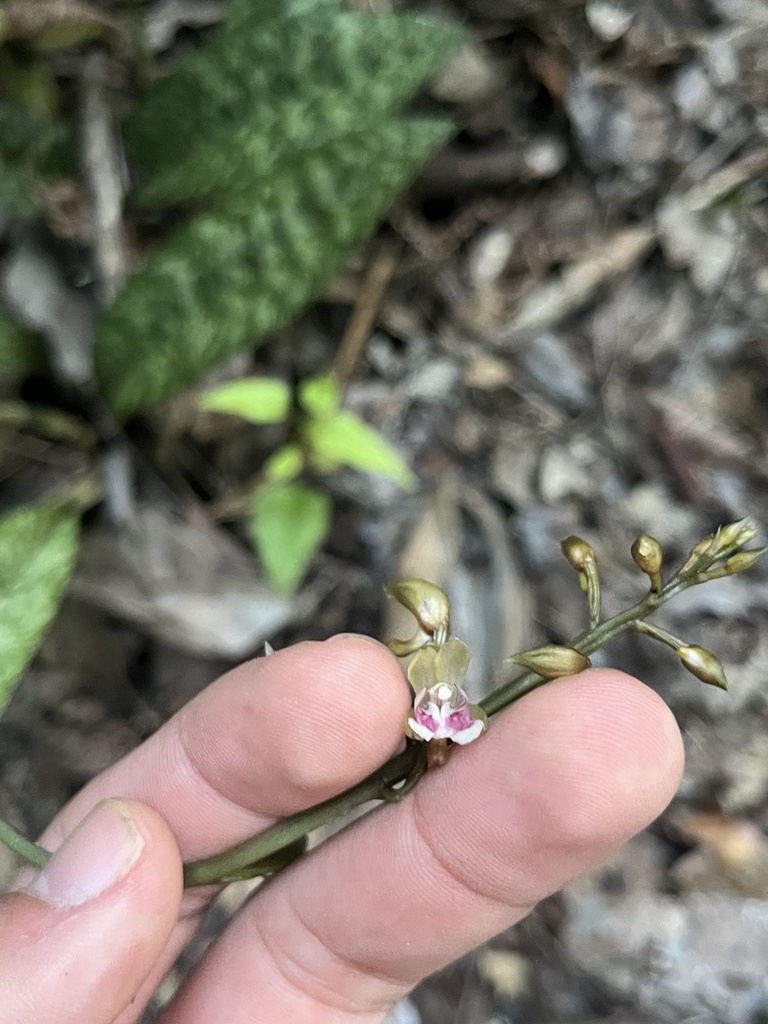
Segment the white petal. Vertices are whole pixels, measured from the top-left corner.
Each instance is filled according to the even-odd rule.
[[[465,745],[476,739],[484,731],[485,727],[483,721],[477,720],[470,726],[460,732],[453,734],[451,737],[454,742],[460,745]]]
[[[408,718],[408,725],[413,733],[420,738],[426,741],[428,741],[435,738],[434,734],[428,729],[413,718]]]

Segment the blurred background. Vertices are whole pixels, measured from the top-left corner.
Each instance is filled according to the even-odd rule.
[[[228,5],[211,0],[108,2],[8,0],[0,8],[0,98],[42,119],[34,125],[0,116],[0,510],[10,510],[84,474],[96,474],[102,499],[86,514],[80,556],[64,604],[0,724],[0,815],[35,836],[83,783],[127,752],[220,673],[263,649],[348,631],[393,635],[381,586],[405,575],[424,575],[447,589],[457,634],[473,648],[470,690],[476,700],[503,678],[503,658],[524,647],[566,640],[584,626],[584,601],[558,545],[569,534],[584,536],[598,552],[607,612],[632,604],[645,585],[628,552],[638,532],[657,536],[670,566],[719,524],[750,515],[761,525],[768,515],[768,5],[758,0],[434,0],[349,0],[348,9],[373,19],[400,10],[463,26],[467,36],[412,102],[417,115],[452,117],[455,127],[300,314],[222,362],[195,386],[118,423],[104,410],[89,361],[95,324],[125,283],[196,208],[168,202],[147,213],[129,201],[142,172],[123,149],[121,127],[150,85],[213,40]],[[400,1024],[562,1024],[566,1022],[752,1024],[768,1021],[768,687],[768,575],[760,565],[748,576],[727,578],[689,592],[659,614],[659,624],[721,656],[732,692],[699,686],[660,646],[629,635],[594,660],[638,674],[670,702],[686,738],[687,769],[680,793],[666,814],[601,870],[548,901],[527,922],[423,984],[392,1018]],[[277,589],[253,551],[247,511],[267,459],[291,438],[291,422],[256,423],[200,409],[199,389],[259,374],[295,384],[331,370],[339,376],[343,406],[371,425],[418,477],[416,485],[338,465],[320,475],[332,512],[318,551],[294,590]],[[227,891],[156,1002],[160,1005],[249,890],[240,884]],[[0,885],[12,875],[11,858],[0,849]]]

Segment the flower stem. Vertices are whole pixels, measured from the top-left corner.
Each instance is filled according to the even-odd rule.
[[[392,792],[392,786],[410,777],[419,760],[424,758],[424,744],[412,743],[358,784],[339,795],[289,817],[263,832],[220,854],[186,865],[184,871],[185,887],[219,883],[227,880],[234,872],[239,877],[255,877],[263,873],[264,862],[285,848],[320,827],[348,814],[364,803],[374,800],[387,800]]]
[[[27,839],[9,824],[0,818],[0,841],[7,847],[21,858],[37,868],[45,865],[51,856],[50,852],[39,845]]]
[[[303,852],[306,838],[313,831],[349,814],[363,804],[372,801],[397,802],[417,784],[427,769],[426,743],[408,742],[404,749],[355,786],[336,796],[277,823],[265,831],[219,854],[185,865],[184,882],[186,887],[225,883],[233,880],[275,874]],[[698,564],[689,571],[684,568],[657,592],[651,590],[637,604],[605,621],[592,625],[567,645],[586,655],[596,652],[625,631],[639,628],[639,624],[660,606],[685,589],[704,581]],[[549,680],[529,670],[497,688],[481,702],[480,706],[488,716],[493,716]],[[43,848],[27,840],[0,819],[0,841],[32,864],[42,866],[51,855]]]

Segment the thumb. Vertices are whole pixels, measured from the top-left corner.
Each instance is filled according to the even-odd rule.
[[[156,812],[141,804],[111,799],[97,805],[38,872],[24,871],[15,891],[0,899],[0,1005],[3,1024],[109,1024],[129,1003],[155,964],[177,919],[182,890],[182,871],[179,853],[170,830]]]

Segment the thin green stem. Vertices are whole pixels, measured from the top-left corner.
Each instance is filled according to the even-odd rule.
[[[676,637],[668,631],[646,621],[638,620],[634,623],[633,628],[638,632],[651,637],[671,648],[676,650],[685,645],[685,642]]]
[[[218,883],[235,873],[240,877],[248,877],[241,872],[251,870],[251,878],[262,873],[259,869],[268,858],[320,827],[348,814],[364,803],[376,800],[385,800],[396,784],[409,779],[420,759],[425,758],[425,744],[411,743],[400,753],[395,756],[357,785],[339,795],[279,822],[265,831],[220,854],[186,865],[184,871],[184,882],[186,887]]]
[[[299,845],[313,830],[346,816],[363,804],[373,801],[397,802],[416,785],[426,770],[426,744],[410,741],[404,749],[358,784],[339,795],[277,823],[265,831],[217,855],[188,864],[184,870],[184,882],[187,887],[223,883],[232,880],[276,873],[301,853]],[[637,624],[678,593],[702,581],[694,572],[674,576],[659,592],[650,592],[634,606],[583,632],[568,645],[588,656],[626,631],[639,628]],[[548,681],[533,672],[526,672],[497,688],[479,704],[489,718]],[[0,821],[0,840],[27,860],[41,867],[51,854],[22,837],[8,825]]]
[[[50,858],[51,854],[42,847],[26,838],[6,822],[0,819],[0,841],[21,858],[36,867],[43,867]]]

